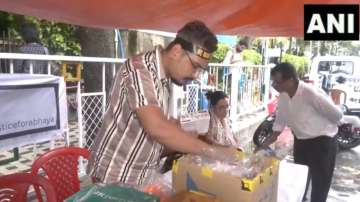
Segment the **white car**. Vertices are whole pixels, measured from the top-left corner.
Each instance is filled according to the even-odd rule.
[[[313,85],[320,87],[326,91],[332,88],[339,83],[337,81],[341,76],[347,80],[344,84],[348,87],[345,103],[350,112],[360,112],[360,56],[320,56],[313,59],[310,70],[309,80],[315,84]]]

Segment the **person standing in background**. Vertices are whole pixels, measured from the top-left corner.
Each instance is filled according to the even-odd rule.
[[[25,43],[24,45],[19,48],[18,53],[31,54],[37,54],[48,55],[49,53],[48,49],[40,43],[39,34],[38,30],[34,24],[24,24],[21,29],[21,35]],[[37,74],[47,74],[47,61],[31,60],[15,60],[14,65],[14,73],[30,73],[30,64],[32,64],[33,69],[32,73]]]
[[[289,63],[280,63],[271,70],[272,85],[280,94],[277,109],[275,121],[272,128],[274,132],[271,137],[263,146],[267,146],[276,140],[287,125],[291,129],[294,136],[294,150],[293,148],[294,162],[305,165],[309,167],[309,172],[308,183],[311,178],[312,185],[311,198],[311,202],[326,202],[332,179],[336,159],[337,147],[337,143],[334,137],[338,131],[338,126],[343,115],[341,111],[324,91],[313,86],[300,81],[293,65]],[[306,195],[305,189],[304,200]]]
[[[233,64],[242,63],[243,61],[243,50],[248,49],[249,47],[249,43],[247,38],[244,38],[237,43],[235,47],[227,52],[225,57],[222,63],[227,64]]]

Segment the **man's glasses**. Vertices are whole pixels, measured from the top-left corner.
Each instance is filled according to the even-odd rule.
[[[194,69],[195,68],[196,70],[205,71],[207,70],[207,67],[205,67],[196,62],[193,61],[186,50],[185,49],[185,53],[190,61]]]
[[[284,83],[286,80],[276,81],[277,80],[272,80],[270,81],[271,83],[270,82],[271,86],[275,87],[280,85]]]
[[[229,105],[225,105],[227,106],[217,106],[218,109],[223,111],[227,111],[229,109]]]

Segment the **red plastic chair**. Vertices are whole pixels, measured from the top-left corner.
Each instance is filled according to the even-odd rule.
[[[78,162],[80,155],[86,159],[90,158],[89,157],[90,153],[88,149],[75,147],[65,147],[52,150],[46,153],[41,156],[33,163],[32,168],[32,174],[38,174],[40,169],[44,170],[45,175],[49,180],[54,187],[56,192],[57,201],[62,201],[80,190],[80,181],[78,175]],[[42,201],[39,197],[41,192],[35,186],[35,190],[40,202]]]
[[[0,201],[15,202],[23,202],[27,201],[27,196],[28,190],[31,185],[41,187],[45,193],[47,202],[56,202],[56,195],[55,190],[50,182],[45,178],[41,176],[30,174],[32,173],[18,173],[9,175],[0,176]]]

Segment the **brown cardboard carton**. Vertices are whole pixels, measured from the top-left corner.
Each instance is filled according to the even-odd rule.
[[[214,171],[211,168],[203,166],[203,167],[190,163],[189,158],[185,156],[174,163],[173,170],[173,187],[177,193],[183,191],[192,190],[196,192],[201,192],[215,197],[223,202],[277,202],[278,173],[279,161],[274,159],[268,159],[269,165],[253,179],[249,179],[241,178],[225,173]]]
[[[220,201],[213,197],[205,194],[188,191],[184,191],[180,192],[173,197],[165,201],[166,202],[220,202]]]

